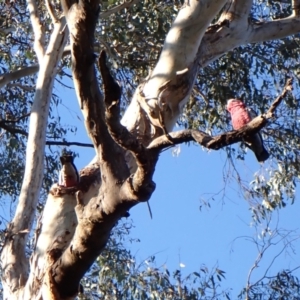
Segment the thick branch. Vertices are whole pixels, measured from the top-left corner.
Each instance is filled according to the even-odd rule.
[[[190,67],[189,66],[193,63],[199,46],[206,29],[215,17],[217,12],[225,5],[226,0],[221,0],[213,1],[207,0],[201,1],[195,0],[185,1],[185,5],[181,9],[176,18],[171,28],[166,37],[161,55],[158,62],[145,86],[143,90],[147,99],[157,99],[159,95],[159,88],[174,77],[176,73]]]
[[[78,285],[81,278],[94,261],[106,244],[112,228],[121,217],[125,215],[126,211],[136,203],[120,200],[118,189],[129,174],[124,158],[124,152],[113,140],[109,133],[105,122],[103,98],[99,90],[95,74],[93,49],[94,43],[94,32],[99,10],[99,1],[82,1],[78,2],[66,0],[62,2],[65,14],[71,34],[73,77],[76,91],[84,116],[87,130],[97,151],[98,162],[101,170],[101,187],[97,186],[97,190],[91,194],[79,192],[77,196],[76,212],[78,223],[71,244],[56,261],[50,272],[48,280],[53,283],[61,298],[74,296],[78,291]],[[116,95],[113,90],[108,90],[109,94]],[[89,199],[84,200],[85,195]]]
[[[105,97],[106,113],[105,113],[108,129],[115,142],[126,150],[131,152],[136,161],[137,169],[133,176],[128,179],[126,185],[122,190],[122,194],[121,198],[128,199],[143,199],[148,200],[152,194],[155,188],[155,185],[152,180],[153,175],[159,152],[150,152],[146,150],[142,143],[123,126],[120,122],[120,103],[121,91],[119,86],[111,75],[106,63],[106,55],[104,51],[102,51],[99,61],[99,65],[104,85]]]
[[[248,43],[261,42],[285,37],[300,32],[300,21],[298,17],[291,16],[289,18],[267,22],[258,25],[256,24],[250,24],[247,22],[238,22],[238,24],[227,22],[220,23],[210,26],[205,34],[197,53],[198,58],[194,63],[199,63],[199,67],[204,67],[214,61],[227,52],[237,47]]]
[[[300,1],[298,0],[292,0],[292,4],[293,16],[298,17],[300,16]]]
[[[126,111],[122,122],[131,132],[135,133],[136,128],[145,128],[140,117],[141,113],[139,106],[145,111],[155,130],[150,131],[147,127],[148,132],[143,132],[139,138],[151,140],[153,137],[157,137],[160,133],[157,134],[157,127],[162,128],[164,132],[171,130],[188,99],[192,90],[200,65],[208,63],[224,53],[219,48],[226,47],[226,51],[233,48],[243,37],[243,28],[247,29],[248,23],[248,14],[251,8],[252,0],[246,1],[231,1],[227,9],[222,15],[220,23],[214,25],[205,33],[206,28],[222,7],[226,1],[188,1],[186,5],[181,9],[170,30],[165,41],[163,50],[159,60],[149,79],[138,88],[142,91],[137,90],[128,110]],[[136,113],[140,116],[132,118],[132,113]],[[198,54],[196,55],[200,42],[201,44]],[[240,35],[238,38],[235,33]]]
[[[126,172],[127,168],[123,156],[123,151],[114,142],[109,133],[105,122],[103,97],[99,89],[94,62],[95,62],[94,47],[94,33],[98,17],[99,9],[99,5],[98,1],[83,1],[78,4],[71,1],[63,1],[64,12],[71,32],[72,63],[73,75],[73,79],[77,96],[85,119],[85,126],[97,152],[99,161],[101,168],[101,172],[102,176],[108,176],[107,174],[113,174],[117,180],[124,180],[122,173]]]
[[[250,33],[245,42],[246,43],[255,43],[283,38],[290,35],[295,34],[300,32],[300,17],[290,17],[285,19],[276,20],[269,22],[262,23],[261,25],[252,25]]]

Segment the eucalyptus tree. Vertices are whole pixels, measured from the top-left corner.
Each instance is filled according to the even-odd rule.
[[[161,150],[180,143],[194,141],[207,148],[217,150],[225,147],[231,159],[241,159],[245,154],[244,148],[236,152],[228,146],[263,129],[274,166],[267,179],[255,178],[252,189],[247,191],[249,197],[265,201],[252,209],[256,218],[263,217],[265,210],[286,205],[283,199],[293,199],[296,182],[299,175],[299,130],[297,125],[298,107],[297,95],[291,95],[292,79],[287,80],[287,75],[294,79],[294,89],[299,87],[298,50],[300,23],[300,0],[287,1],[191,0],[182,3],[175,1],[127,1],[85,1],[61,0],[62,4],[29,0],[25,2],[2,2],[1,31],[1,53],[2,75],[0,79],[2,109],[0,126],[3,130],[2,173],[5,183],[1,188],[1,194],[17,197],[16,211],[6,230],[1,256],[4,299],[71,299],[76,297],[80,289],[80,280],[104,250],[112,230],[121,218],[128,216],[130,208],[142,202],[149,201],[155,188],[152,178]],[[69,74],[67,69],[70,65],[78,102],[83,114],[85,126],[96,153],[95,160],[80,172],[80,182],[76,187],[67,188],[56,183],[49,189],[50,178],[45,175],[45,145],[70,145],[64,138],[66,131],[53,116],[51,109],[61,101],[53,92],[54,81]],[[227,132],[231,128],[225,110],[226,99],[238,96],[262,114],[240,130]],[[27,254],[27,243],[34,225],[39,198],[47,196],[42,218],[37,223],[30,260]],[[22,183],[19,174],[8,176],[4,170],[12,171],[14,166],[7,163],[11,161],[20,170],[25,163]],[[57,156],[47,153],[46,168],[55,169]],[[184,130],[171,132],[176,122],[184,126]],[[22,154],[26,144],[26,157]],[[96,70],[97,63],[102,77]]]

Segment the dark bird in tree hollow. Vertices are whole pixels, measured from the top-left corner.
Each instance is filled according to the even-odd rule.
[[[79,175],[76,167],[74,163],[74,157],[72,154],[66,153],[68,154],[63,154],[60,158],[62,166],[62,168],[59,175],[59,185],[66,187],[72,187],[76,186],[79,182]]]

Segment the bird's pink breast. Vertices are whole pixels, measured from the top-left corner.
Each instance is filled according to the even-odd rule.
[[[251,121],[251,117],[250,117],[248,112],[242,104],[242,106],[238,105],[236,106],[231,108],[230,110],[232,121],[233,128],[236,130],[244,126]]]
[[[72,187],[77,185],[77,181],[76,178],[75,178],[72,176],[66,176],[65,181],[65,186],[68,187]]]

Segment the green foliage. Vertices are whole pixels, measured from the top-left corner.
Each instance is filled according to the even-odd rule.
[[[251,300],[257,300],[255,299],[264,300],[270,300],[268,299],[277,300],[295,300],[300,298],[300,283],[298,278],[292,275],[290,270],[283,270],[275,276],[261,283],[253,285],[248,289],[243,289],[243,290],[238,297],[238,299],[245,299],[246,294],[247,295],[246,299]]]
[[[235,97],[243,100],[250,106],[260,113],[265,112],[284,85],[287,76],[293,77],[295,92],[287,97],[276,112],[276,118],[262,131],[266,145],[271,154],[271,159],[267,162],[264,175],[258,172],[254,174],[250,184],[245,184],[238,173],[236,177],[244,195],[250,202],[254,220],[259,222],[272,210],[278,207],[284,207],[288,201],[294,201],[296,187],[300,177],[299,162],[300,131],[299,126],[299,52],[300,34],[280,40],[266,42],[259,44],[242,46],[227,53],[216,61],[200,70],[190,101],[178,123],[183,127],[199,129],[215,135],[232,129],[225,107],[227,99]],[[185,278],[179,270],[172,273],[165,267],[159,268],[155,267],[155,258],[151,257],[141,264],[137,263],[131,252],[124,246],[127,230],[125,226],[119,226],[114,232],[107,248],[98,259],[82,282],[85,289],[83,299],[230,299],[230,292],[220,290],[220,283],[225,276],[223,271],[216,269],[209,271],[204,267]],[[107,50],[116,76],[123,86],[123,110],[125,110],[137,85],[148,75],[148,71],[154,67],[160,53],[166,35],[183,1],[163,1],[145,0],[128,9],[124,9],[119,12],[99,21],[96,38],[97,51],[103,47]],[[22,182],[25,160],[26,132],[28,128],[28,118],[33,100],[35,88],[36,74],[12,81],[0,90],[0,199],[16,199]],[[0,73],[4,74],[36,64],[37,60],[33,48],[33,36],[25,1],[1,1],[0,6],[1,13],[0,22]],[[244,290],[240,296],[241,300],[247,292],[250,299],[299,299],[299,281],[287,271],[282,271],[276,277]],[[74,130],[62,120],[58,112],[64,103],[60,96],[53,94],[46,137],[52,141],[64,141],[67,133]],[[290,2],[267,0],[269,1],[254,1],[255,7],[252,12],[253,21],[271,20],[288,16],[291,10]],[[56,180],[60,151],[56,146],[46,147],[45,171],[41,200],[45,197],[51,184]],[[235,170],[238,163],[248,154],[244,144],[225,148],[228,160]],[[66,56],[62,61],[59,70],[59,78],[54,89],[69,77],[70,57]],[[52,28],[50,19],[42,0],[39,5],[45,30],[45,37],[48,41]],[[102,1],[101,12],[124,2],[124,1]],[[55,8],[59,11],[60,6],[57,0]]]
[[[0,90],[0,176],[2,183],[0,187],[0,198],[7,196],[14,200],[18,197],[23,178],[23,174],[25,165],[25,153],[27,140],[28,122],[35,92],[36,74],[30,76],[26,76],[10,82]],[[1,17],[0,26],[0,74],[6,74],[21,69],[25,69],[30,66],[35,65],[37,61],[33,49],[33,38],[29,18],[29,13],[26,7],[26,2],[14,3],[16,2],[0,2]],[[75,131],[70,126],[62,124],[58,112],[58,108],[62,103],[62,99],[53,92],[47,131],[47,137],[48,141],[63,141],[68,131]],[[43,202],[53,182],[57,181],[57,174],[60,167],[59,162],[59,150],[53,146],[46,149],[45,169],[44,178],[41,194],[41,203]],[[49,40],[52,28],[52,24],[48,15],[45,10],[44,2],[40,2],[39,5],[41,14],[45,27],[45,39]],[[59,75],[64,79],[67,75],[67,69],[70,60],[66,59],[61,64],[61,71]]]
[[[210,271],[204,265],[196,272],[184,277],[179,269],[171,273],[166,266],[157,267],[155,261],[155,256],[150,256],[144,261],[139,263],[129,250],[123,245],[134,242],[139,242],[139,240],[128,240],[129,231],[131,224],[125,223],[117,226],[114,231],[105,250],[99,257],[96,264],[94,264],[88,275],[82,281],[84,292],[79,299],[125,299],[145,300],[150,299],[172,299],[176,300],[185,299],[194,300],[199,299],[229,299],[230,295],[229,291],[222,291],[220,286],[221,281],[225,279],[225,272],[217,268]]]
[[[227,131],[232,130],[231,121],[226,108],[226,101],[231,98],[239,98],[259,113],[265,113],[277,96],[282,91],[288,75],[294,78],[294,93],[289,95],[280,105],[272,122],[262,131],[265,144],[271,154],[271,158],[265,163],[265,174],[255,173],[250,186],[241,186],[247,198],[251,198],[260,204],[262,200],[268,201],[273,209],[284,206],[287,200],[294,201],[296,186],[300,177],[298,158],[299,154],[300,134],[298,123],[299,105],[299,73],[296,53],[300,43],[299,35],[287,38],[280,41],[272,41],[257,45],[246,45],[234,50],[200,71],[193,95],[179,123],[186,128],[199,129],[214,135]],[[232,146],[230,151],[225,149],[235,169],[238,169],[238,160],[244,160],[247,149],[244,144]],[[290,56],[287,61],[286,49],[289,49]]]

